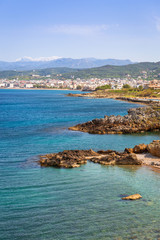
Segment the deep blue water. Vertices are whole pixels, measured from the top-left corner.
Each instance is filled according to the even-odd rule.
[[[0,239],[7,240],[43,240],[74,240],[139,239],[156,239],[160,238],[160,222],[159,218],[160,212],[160,173],[157,173],[146,167],[108,167],[95,164],[89,163],[76,169],[66,169],[44,168],[39,167],[36,162],[39,154],[61,151],[65,149],[109,149],[122,150],[126,147],[132,147],[136,144],[143,143],[148,143],[155,139],[160,139],[160,135],[155,133],[151,133],[128,135],[91,135],[87,133],[75,132],[66,129],[78,123],[101,117],[105,115],[126,115],[128,108],[140,106],[139,105],[108,99],[89,99],[65,97],[66,91],[32,90],[0,90]],[[132,194],[139,193],[143,196],[142,200],[131,202],[121,201],[121,194]]]

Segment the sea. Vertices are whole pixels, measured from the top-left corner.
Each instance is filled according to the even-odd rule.
[[[160,139],[160,133],[149,132],[141,134],[111,135],[97,135],[67,130],[70,126],[97,118],[101,118],[105,115],[126,115],[128,109],[138,107],[142,105],[109,99],[91,99],[71,97],[65,95],[71,91],[51,90],[18,90],[0,89],[0,96],[0,240],[98,240],[153,239],[160,239],[160,174],[149,167],[131,166],[104,166],[90,162],[78,168],[68,169],[49,168],[40,167],[38,163],[39,155],[71,149],[84,149],[103,150],[112,149],[122,151],[127,147],[133,147],[137,144],[143,143],[147,144],[153,140]],[[139,193],[144,198],[136,201],[122,201],[121,196]]]

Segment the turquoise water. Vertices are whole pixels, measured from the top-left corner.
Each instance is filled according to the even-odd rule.
[[[37,165],[37,155],[42,154],[61,151],[65,149],[111,149],[122,150],[126,147],[132,147],[136,144],[143,143],[148,143],[155,139],[160,139],[160,135],[155,133],[127,135],[92,135],[85,133],[68,131],[67,128],[81,122],[87,121],[97,117],[102,117],[106,115],[118,114],[123,115],[127,113],[128,108],[140,106],[134,104],[108,99],[96,99],[70,98],[64,95],[68,91],[53,91],[41,90],[37,91],[13,90],[0,90],[0,239],[7,240],[30,240],[68,240],[133,239],[156,239],[160,238],[160,222],[159,218],[160,212],[160,173],[157,173],[146,167],[107,167],[92,163],[88,163],[76,169],[66,169],[42,168]],[[121,200],[122,194],[132,194],[139,193],[143,196],[142,200],[131,202]]]

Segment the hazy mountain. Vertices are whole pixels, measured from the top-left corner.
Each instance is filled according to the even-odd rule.
[[[13,62],[8,62],[0,61],[0,71],[9,70],[14,70],[21,71],[37,69],[52,68],[61,67],[74,68],[78,68],[80,69],[85,68],[89,68],[98,67],[106,65],[114,65],[119,66],[131,64],[133,63],[129,60],[106,59],[86,58],[79,59],[65,58],[58,57],[38,58],[34,59],[30,57],[25,57]]]

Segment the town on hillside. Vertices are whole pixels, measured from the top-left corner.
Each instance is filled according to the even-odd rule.
[[[0,79],[0,88],[19,89],[31,89],[35,88],[40,89],[38,88],[55,89],[66,89],[75,90],[92,91],[98,88],[99,87],[106,85],[110,86],[111,89],[122,89],[125,85],[129,85],[131,87],[135,88],[139,88],[140,86],[145,89],[150,88],[156,89],[160,89],[160,81],[155,79],[150,81],[149,81],[145,79],[137,78],[138,79],[128,77],[126,78],[111,78],[101,79],[97,78],[83,79],[78,78],[76,79],[59,80],[50,78],[50,75],[46,76],[44,76],[34,75],[35,79],[26,80],[22,80],[18,78],[10,80],[11,79]]]

